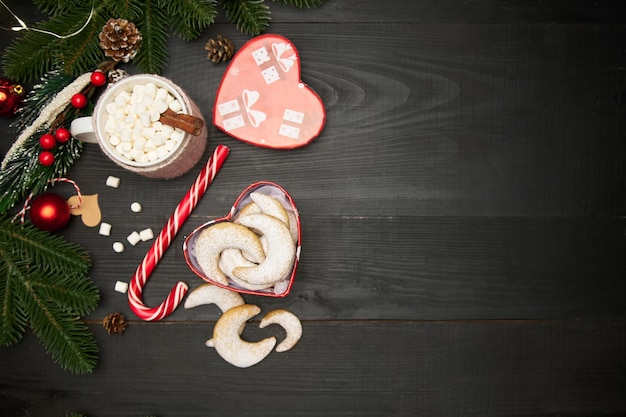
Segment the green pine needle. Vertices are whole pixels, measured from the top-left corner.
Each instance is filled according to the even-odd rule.
[[[21,225],[4,218],[0,223],[0,345],[8,346],[19,342],[28,324],[55,361],[63,368],[77,374],[90,373],[96,365],[98,349],[93,336],[80,318],[96,309],[100,295],[97,287],[87,276],[91,263],[89,255],[77,245],[66,241],[60,236],[41,231],[30,225]]]
[[[142,35],[141,45],[134,60],[135,64],[141,72],[152,73],[159,73],[161,69],[165,64],[169,55],[167,48],[167,24],[169,17],[164,10],[158,7],[156,0],[146,0],[144,3],[144,12],[137,22],[135,23]]]
[[[252,35],[257,35],[267,28],[271,19],[269,7],[264,2],[264,0],[220,0],[220,4],[224,10],[226,16],[231,22],[235,23],[238,29],[243,32]]]
[[[214,22],[217,14],[216,4],[216,0],[158,0],[159,6],[163,8],[170,18],[170,25],[174,33],[185,40],[191,40],[199,37],[204,29]]]
[[[21,83],[29,82],[56,68],[62,68],[65,73],[75,76],[86,72],[104,58],[104,52],[100,49],[98,35],[108,18],[122,18],[133,22],[142,34],[142,42],[134,62],[141,72],[160,73],[167,61],[168,55],[166,47],[170,31],[184,40],[192,40],[202,35],[203,31],[215,22],[218,2],[225,13],[228,20],[236,25],[239,30],[250,35],[258,35],[268,27],[271,19],[269,7],[264,0],[57,0],[33,0],[38,9],[50,16],[48,20],[33,24],[29,24],[29,28],[49,31],[62,36],[76,32],[87,22],[86,27],[76,35],[63,39],[32,30],[25,31],[22,36],[15,38],[5,50],[2,60],[6,76]],[[309,8],[320,6],[324,0],[272,0],[296,7]],[[87,20],[93,9],[92,19]]]

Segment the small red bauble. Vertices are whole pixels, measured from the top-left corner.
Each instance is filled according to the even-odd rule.
[[[92,84],[97,87],[103,86],[107,81],[107,76],[101,71],[94,71],[91,75],[90,79]]]
[[[70,132],[67,128],[61,127],[56,130],[54,135],[56,139],[59,143],[66,143],[69,139],[71,135],[70,136]]]
[[[88,101],[85,95],[81,93],[77,93],[72,96],[71,100],[71,104],[74,108],[81,109],[87,106]]]
[[[25,92],[23,87],[6,78],[0,77],[0,116],[13,116],[21,104],[23,100]]]
[[[33,199],[29,213],[30,219],[33,225],[41,230],[50,231],[57,231],[66,226],[69,221],[71,213],[69,205],[63,198],[56,194],[50,193],[45,193],[39,195]]]
[[[41,165],[46,166],[51,166],[54,162],[54,155],[52,152],[48,151],[42,151],[39,155],[39,161]]]
[[[53,149],[56,145],[56,141],[55,137],[51,134],[50,133],[46,133],[41,136],[39,140],[39,145],[40,143],[41,148],[48,150]]]

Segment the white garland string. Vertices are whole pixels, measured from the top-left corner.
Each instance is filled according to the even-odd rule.
[[[53,32],[45,30],[34,28],[28,27],[26,23],[15,14],[4,2],[5,1],[0,0],[0,2],[19,24],[20,25],[9,28],[13,31],[20,31],[24,30],[37,32],[53,36],[59,39],[66,39],[77,35],[83,31],[87,26],[93,17],[94,11],[94,7],[93,3],[89,16],[83,26],[76,31],[70,34],[64,35],[59,35]]]
[[[71,100],[72,96],[82,91],[91,81],[91,71],[78,77],[70,84],[58,93],[48,105],[42,109],[39,115],[31,125],[22,131],[5,156],[0,167],[4,169],[13,153],[31,136],[38,130],[40,126],[45,125],[47,128],[65,108]]]

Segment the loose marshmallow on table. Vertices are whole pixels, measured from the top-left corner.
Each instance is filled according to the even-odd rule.
[[[169,108],[176,112],[182,111],[182,104],[170,92],[149,82],[144,85],[138,84],[133,86],[132,91],[123,91],[116,96],[113,101],[105,106],[108,116],[105,122],[105,130],[108,135],[108,141],[115,152],[131,161],[142,162],[155,162],[167,158],[184,136],[183,131],[164,124],[159,121],[160,115]]]
[[[145,229],[140,231],[139,234],[141,241],[145,241],[150,240],[154,238],[154,236],[153,232],[151,228],[147,228]]]
[[[135,246],[141,239],[141,238],[138,232],[134,231],[132,233],[127,236],[127,240],[131,245]]]
[[[105,236],[110,236],[111,228],[112,228],[111,224],[104,222],[103,221],[100,225],[99,230],[99,234]]]
[[[140,203],[138,202],[133,202],[130,207],[131,211],[137,213],[141,212],[142,211],[142,207]]]
[[[113,244],[113,250],[118,253],[120,253],[124,251],[124,247],[123,243],[118,241]]]
[[[113,176],[108,176],[106,180],[106,185],[113,188],[118,188],[120,184],[120,178]]]
[[[126,293],[128,289],[128,283],[121,281],[117,281],[115,284],[115,291],[121,293]]]

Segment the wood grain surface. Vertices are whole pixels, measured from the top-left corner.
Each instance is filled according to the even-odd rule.
[[[213,305],[179,310],[160,323],[145,323],[133,317],[126,296],[113,291],[116,280],[129,281],[150,245],[145,241],[117,255],[111,245],[133,231],[149,227],[158,232],[196,177],[201,164],[182,177],[166,181],[142,178],[115,165],[90,143],[69,173],[85,194],[98,194],[104,220],[113,226],[109,238],[73,219],[62,235],[88,249],[93,259],[91,277],[101,290],[102,302],[86,320],[100,345],[99,363],[93,374],[80,376],[61,371],[30,331],[18,345],[0,348],[0,416],[62,416],[71,411],[91,416],[615,416],[626,414],[626,19],[626,7],[620,1],[475,2],[328,0],[321,8],[304,11],[271,2],[272,20],[269,32],[283,34],[295,44],[302,59],[302,79],[321,96],[328,114],[324,132],[307,147],[288,151],[264,149],[241,143],[212,127],[204,161],[220,142],[232,150],[226,163],[152,275],[144,294],[147,305],[157,305],[179,279],[193,288],[203,283],[186,266],[181,247],[185,236],[203,222],[225,215],[240,192],[254,181],[269,180],[281,184],[294,198],[302,219],[302,258],[291,294],[281,299],[244,296],[265,311],[287,307],[303,321],[302,341],[291,352],[274,353],[253,368],[236,369],[204,345],[220,313]],[[222,18],[194,42],[170,38],[168,64],[163,73],[187,91],[210,121],[216,92],[226,67],[208,62],[203,44],[218,33],[231,38],[238,48],[249,39]],[[125,313],[131,322],[124,335],[108,335],[99,322],[115,310]],[[271,334],[283,339],[281,328],[255,329],[256,317],[243,334],[253,341]],[[27,1],[14,7],[23,19],[42,18]],[[5,153],[12,141],[5,118],[0,150]],[[109,174],[121,178],[119,189],[104,186]],[[0,31],[0,47],[4,48],[15,34]],[[130,213],[131,202],[142,203],[142,213]]]

